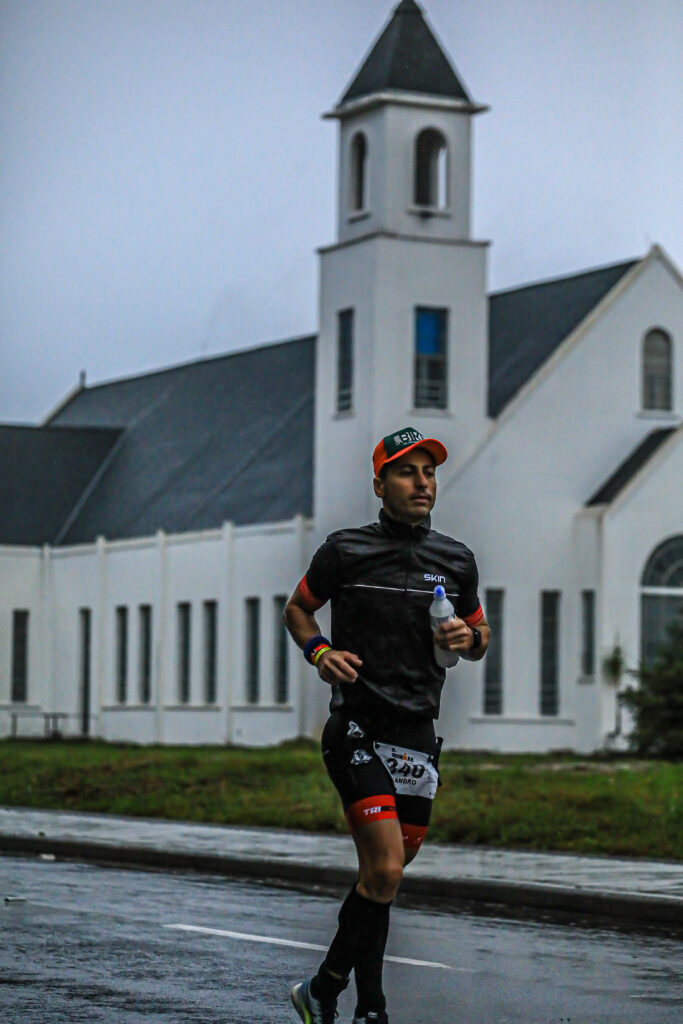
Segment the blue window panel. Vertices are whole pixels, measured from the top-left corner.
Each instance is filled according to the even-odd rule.
[[[430,356],[444,354],[446,312],[443,310],[418,309],[416,319],[416,351],[418,355]]]

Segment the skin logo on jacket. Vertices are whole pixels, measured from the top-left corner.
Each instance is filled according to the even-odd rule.
[[[435,574],[429,573],[425,573],[423,578],[427,582],[442,583],[446,583],[446,577],[442,575]]]

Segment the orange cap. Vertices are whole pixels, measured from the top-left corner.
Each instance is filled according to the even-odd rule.
[[[437,466],[446,461],[448,454],[447,450],[441,442],[433,438],[426,438],[414,428],[407,427],[383,437],[373,451],[373,466],[375,476],[379,476],[380,471],[385,464],[401,456],[414,448],[421,447],[429,451]]]

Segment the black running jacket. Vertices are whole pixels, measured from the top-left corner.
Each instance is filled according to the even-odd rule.
[[[316,552],[298,590],[311,613],[331,601],[332,647],[356,653],[362,661],[355,683],[334,685],[329,709],[340,709],[397,712],[425,718],[438,717],[445,670],[435,663],[429,613],[435,585],[441,582],[459,617],[473,627],[484,618],[478,595],[478,571],[473,553],[463,544],[430,528],[429,516],[416,528],[393,520],[381,509],[378,522],[359,528],[332,532]]]

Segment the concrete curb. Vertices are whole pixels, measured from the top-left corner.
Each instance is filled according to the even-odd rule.
[[[610,918],[637,923],[683,926],[683,898],[608,891],[537,883],[464,878],[446,879],[412,875],[407,873],[402,883],[401,892],[450,901],[468,901]],[[192,870],[210,874],[286,882],[349,886],[357,874],[350,868],[331,868],[310,863],[238,857],[145,847],[0,834],[0,854],[51,854],[58,857],[102,863],[176,870]]]

